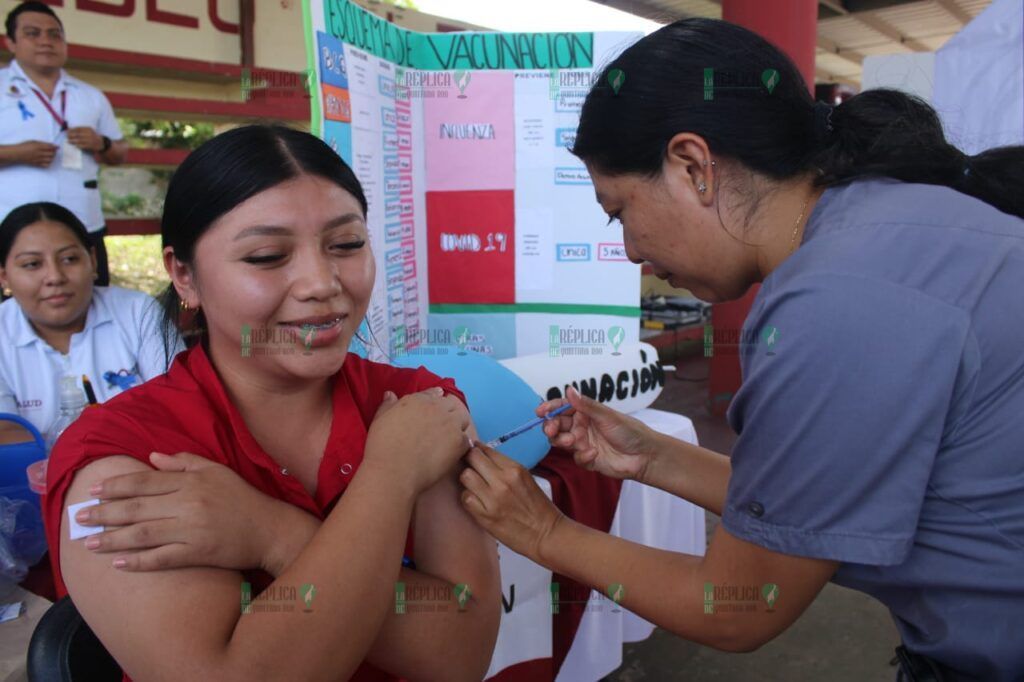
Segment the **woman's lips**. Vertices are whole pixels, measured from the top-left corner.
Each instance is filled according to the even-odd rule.
[[[295,330],[299,342],[307,349],[324,347],[332,344],[341,336],[347,315],[342,315],[328,322],[317,324],[306,322],[301,324],[295,323],[281,323],[284,327]]]
[[[51,296],[43,299],[43,302],[55,307],[59,307],[65,305],[72,298],[72,294],[61,294],[59,295]]]

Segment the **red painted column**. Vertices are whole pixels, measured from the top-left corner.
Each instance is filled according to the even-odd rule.
[[[815,53],[817,33],[818,0],[722,0],[722,18],[756,32],[784,51],[795,63],[803,75],[809,89],[813,92]],[[744,297],[735,301],[712,305],[712,323],[715,333],[714,351],[710,363],[708,407],[713,414],[724,414],[742,381],[736,339],[759,287],[755,284]]]

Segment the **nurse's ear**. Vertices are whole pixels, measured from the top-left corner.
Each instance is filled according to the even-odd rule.
[[[684,189],[687,197],[704,206],[713,205],[716,188],[717,162],[713,159],[707,143],[701,136],[688,132],[680,132],[670,139],[666,147],[666,154],[662,170],[663,178],[677,189]]]
[[[98,269],[98,259],[95,246],[88,249],[93,271],[93,280],[97,280],[99,276]]]
[[[195,309],[199,308],[199,300],[198,291],[195,285],[195,277],[192,267],[176,257],[173,247],[168,246],[163,249],[162,255],[165,269],[183,305],[189,308]]]

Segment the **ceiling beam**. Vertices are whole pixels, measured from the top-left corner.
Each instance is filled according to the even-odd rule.
[[[957,5],[955,0],[935,0],[936,4],[941,7],[955,18],[963,25],[969,23],[972,19],[969,13],[968,13]]]
[[[855,18],[863,24],[887,37],[891,40],[897,43],[905,46],[914,51],[931,52],[931,48],[923,43],[915,39],[903,36],[897,29],[887,22],[871,13],[853,13],[848,16]]]
[[[819,35],[817,39],[817,44],[818,48],[828,53],[835,55],[860,66],[865,58],[864,54],[855,50],[842,48],[834,42],[826,38]]]
[[[824,6],[838,14],[844,15],[849,14],[849,10],[845,8],[840,0],[819,0],[819,4]]]
[[[859,87],[859,81],[852,77],[833,74],[818,68],[815,68],[815,75],[819,81],[829,83],[841,83],[853,86]]]

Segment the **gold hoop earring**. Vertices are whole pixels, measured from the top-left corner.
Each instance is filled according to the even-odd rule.
[[[190,309],[190,307],[184,299],[180,300],[180,310],[185,311],[191,310]]]

